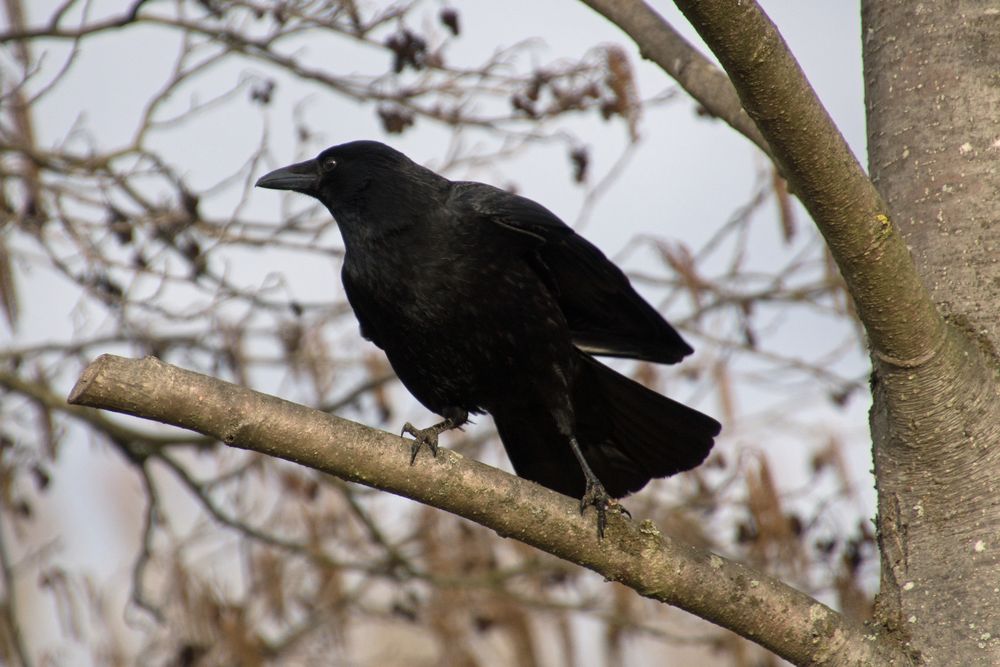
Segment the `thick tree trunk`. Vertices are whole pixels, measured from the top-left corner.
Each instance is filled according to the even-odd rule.
[[[957,323],[965,323],[975,336],[985,336],[995,348],[1000,341],[1000,322],[995,304],[1000,303],[1000,131],[1000,4],[973,0],[945,3],[915,3],[904,0],[865,0],[863,14],[864,51],[870,174],[910,244],[913,255],[939,308]]]
[[[1000,665],[1000,429],[996,348],[1000,335],[997,307],[1000,302],[1000,31],[1000,12],[995,4],[969,0],[952,3],[917,3],[906,0],[863,0],[863,31],[870,173],[904,235],[932,297],[953,326],[966,335],[942,338],[939,348],[925,358],[904,361],[876,358],[872,423],[879,504],[879,531],[883,568],[878,607],[879,621],[896,631],[913,653],[931,665]]]

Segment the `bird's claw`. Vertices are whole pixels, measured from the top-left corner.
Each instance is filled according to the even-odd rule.
[[[603,539],[606,525],[606,515],[609,510],[622,513],[631,518],[631,514],[607,493],[600,481],[594,480],[587,483],[586,491],[580,501],[580,511],[582,516],[588,506],[593,506],[597,513],[597,530],[599,539]]]
[[[427,446],[435,458],[437,456],[438,448],[438,437],[440,430],[435,426],[422,429],[417,428],[407,421],[403,427],[401,433],[401,437],[406,434],[413,436],[414,440],[411,446],[411,466],[414,465],[417,456],[422,446]]]

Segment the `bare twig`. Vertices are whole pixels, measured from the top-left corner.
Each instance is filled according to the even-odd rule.
[[[617,0],[583,0],[583,2],[618,26],[636,42],[643,56],[656,63],[673,78],[710,114],[721,119],[754,143],[766,154],[771,155],[766,141],[745,111],[728,77],[665,21],[652,7],[641,1],[621,2]]]
[[[4,622],[6,633],[5,644],[12,649],[19,663],[19,667],[31,667],[33,662],[27,648],[21,626],[20,610],[18,604],[14,568],[6,540],[6,528],[3,524],[4,515],[0,514],[0,571],[4,585],[3,597],[0,601],[0,621]]]

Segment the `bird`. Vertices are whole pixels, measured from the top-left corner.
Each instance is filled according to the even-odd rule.
[[[257,179],[256,187],[297,192],[320,201],[335,219],[345,246],[341,274],[345,295],[359,322],[361,335],[383,350],[398,379],[421,404],[444,419],[424,429],[405,423],[402,434],[413,436],[411,466],[423,445],[436,457],[440,433],[467,425],[471,415],[490,414],[516,474],[580,501],[581,515],[591,506],[596,510],[598,535],[603,538],[608,510],[625,510],[615,501],[640,489],[653,479],[692,469],[704,461],[722,427],[715,419],[658,393],[603,364],[594,357],[618,357],[673,365],[694,351],[662,315],[638,294],[625,274],[598,249],[538,202],[484,183],[449,180],[379,141],[357,140],[324,149],[317,157],[274,170]]]

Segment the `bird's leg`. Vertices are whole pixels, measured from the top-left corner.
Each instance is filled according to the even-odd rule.
[[[599,538],[603,540],[606,521],[606,511],[613,507],[620,507],[605,490],[601,482],[593,472],[583,455],[575,436],[570,435],[569,440],[571,448],[581,466],[586,482],[585,492],[580,501],[580,511],[582,515],[588,506],[593,506],[597,512],[597,529]]]
[[[445,431],[460,427],[468,421],[468,414],[464,411],[460,414],[451,416],[438,423],[426,428],[420,429],[408,422],[403,425],[401,435],[408,434],[414,436],[414,441],[411,447],[411,465],[413,465],[421,447],[425,445],[429,448],[433,456],[437,457],[439,434]]]

